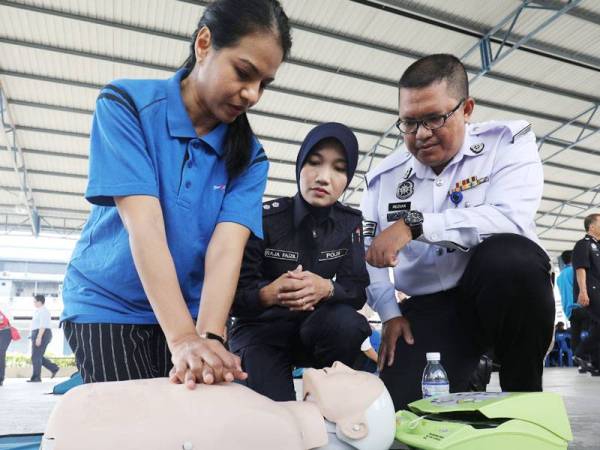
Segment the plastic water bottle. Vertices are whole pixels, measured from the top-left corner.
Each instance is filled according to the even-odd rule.
[[[422,390],[423,398],[435,397],[441,395],[445,395],[449,394],[449,383],[447,374],[440,362],[441,357],[439,352],[426,353],[427,364],[424,370],[422,378]]]

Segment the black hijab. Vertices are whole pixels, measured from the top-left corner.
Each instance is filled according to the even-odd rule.
[[[326,139],[334,139],[340,143],[345,155],[346,163],[347,182],[346,187],[350,184],[357,166],[359,152],[357,139],[353,132],[346,126],[340,123],[332,122],[328,122],[317,126],[310,131],[305,138],[300,148],[296,162],[296,180],[298,188],[298,195],[305,207],[318,223],[329,215],[330,207],[315,207],[306,202],[302,196],[300,190],[300,172],[312,150],[322,141]]]

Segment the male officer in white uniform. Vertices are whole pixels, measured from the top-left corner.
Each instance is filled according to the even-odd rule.
[[[500,365],[500,385],[505,391],[538,391],[542,389],[543,359],[552,337],[554,310],[549,258],[537,242],[534,219],[543,191],[543,173],[533,132],[526,121],[469,123],[475,104],[468,91],[468,79],[463,65],[452,55],[439,54],[422,58],[410,66],[400,80],[398,129],[403,135],[406,149],[395,151],[367,175],[367,189],[362,202],[367,259],[371,283],[368,289],[368,301],[384,323],[379,359],[382,378],[392,396],[396,409],[404,408],[406,404],[421,397],[421,374],[426,363],[425,352],[441,352],[441,361],[449,376],[451,391],[468,391],[468,381],[484,351],[493,349]],[[395,300],[394,288],[412,296],[399,306]],[[394,284],[390,280],[389,267],[393,267]]]

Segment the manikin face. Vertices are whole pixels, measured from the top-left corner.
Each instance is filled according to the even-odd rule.
[[[444,126],[435,130],[429,130],[420,123],[416,134],[405,134],[403,137],[408,150],[423,164],[432,168],[436,173],[440,173],[446,165],[459,151],[464,141],[465,127],[472,113],[474,106],[474,101],[469,96],[446,121]],[[399,95],[399,119],[404,120],[421,120],[450,113],[457,105],[461,99],[447,91],[447,82],[444,80],[423,88],[401,88]]]
[[[198,34],[195,45],[197,63],[187,78],[193,87],[194,99],[202,111],[217,122],[230,123],[257,103],[261,97],[265,87],[274,80],[276,72],[283,59],[283,54],[278,37],[272,32],[253,33],[242,38],[237,45],[216,50],[212,47],[210,31],[205,26]]]
[[[300,192],[305,201],[312,206],[319,207],[327,207],[332,205],[340,198],[346,187],[348,179],[346,171],[347,165],[345,155],[340,145],[335,141],[327,141],[322,145],[317,145],[310,153],[300,171]]]

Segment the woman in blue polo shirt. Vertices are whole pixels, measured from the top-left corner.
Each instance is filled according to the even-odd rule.
[[[65,332],[85,382],[109,381],[167,376],[192,388],[197,384],[245,379],[239,359],[224,348],[222,334],[235,291],[244,247],[250,233],[262,238],[261,205],[269,163],[248,122],[245,112],[257,103],[266,85],[270,82],[292,46],[287,18],[277,0],[218,0],[207,6],[192,40],[191,53],[183,68],[168,80],[117,80],[103,88],[98,98],[91,133],[89,181],[85,197],[94,205],[68,267],[63,288],[64,310],[62,318]]]

